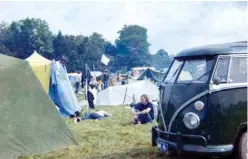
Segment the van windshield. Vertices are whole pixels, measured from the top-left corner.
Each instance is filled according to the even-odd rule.
[[[177,83],[205,83],[208,81],[211,71],[213,67],[213,58],[200,58],[196,59],[193,59],[185,60],[184,65],[181,71],[177,80]]]
[[[181,60],[175,59],[165,79],[165,83],[174,83],[177,77],[177,83],[188,83],[186,84],[193,83],[205,83],[208,81],[210,74],[211,71],[213,67],[213,57],[207,57],[203,58],[198,58]],[[178,75],[179,73],[179,77]]]

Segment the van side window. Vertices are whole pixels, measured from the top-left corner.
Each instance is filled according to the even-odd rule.
[[[214,75],[214,79],[218,79],[218,81],[220,81],[222,83],[227,83],[228,74],[230,59],[230,57],[222,57],[220,58],[219,58],[216,70]]]
[[[247,57],[232,57],[230,65],[230,67],[228,79],[228,83],[240,83],[247,82]]]

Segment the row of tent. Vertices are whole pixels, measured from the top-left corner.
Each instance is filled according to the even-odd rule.
[[[44,59],[43,64],[40,64],[40,60],[36,60],[39,56],[35,54],[26,61],[0,54],[0,119],[1,117],[0,126],[0,158],[9,159],[17,158],[21,155],[35,155],[65,148],[71,145],[78,145],[77,141],[66,125],[59,114],[54,101],[49,96],[48,94],[50,89],[54,91],[56,95],[60,96],[61,86],[59,89],[59,84],[66,84],[62,82],[67,80],[66,76],[60,75],[65,73],[60,64],[54,61],[50,63],[50,62]],[[49,72],[58,77],[52,77],[53,81],[46,79],[50,76],[45,72]],[[62,96],[67,98],[68,94]],[[54,87],[50,87],[52,84]]]
[[[107,105],[116,106],[126,104],[130,104],[134,101],[138,101],[140,96],[143,94],[147,94],[149,97],[151,101],[158,101],[159,91],[158,86],[153,83],[158,83],[162,81],[165,76],[166,72],[165,73],[161,72],[158,72],[153,69],[149,68],[148,67],[144,73],[138,77],[137,81],[126,85],[112,86],[111,86],[104,90],[98,93],[96,99],[96,104],[99,105]]]
[[[77,141],[64,122],[61,117],[68,117],[76,112],[81,110],[68,77],[66,68],[58,62],[45,59],[36,52],[25,60],[22,60],[0,54],[0,119],[0,157],[6,159],[18,158],[21,155],[34,155],[52,151],[65,148],[71,145],[78,145]],[[96,99],[97,105],[114,105],[129,104],[133,101],[133,97],[138,97],[142,94],[147,93],[152,100],[157,100],[158,94],[158,87],[148,80],[145,80],[122,86],[114,86],[99,92],[97,100]],[[158,81],[160,77],[153,73],[146,73],[147,78]]]
[[[143,74],[139,76],[137,80],[134,80],[128,84],[124,85],[121,85],[111,86],[104,90],[99,92],[93,90],[94,96],[95,96],[95,100],[94,101],[96,105],[103,106],[116,106],[126,104],[131,104],[134,100],[138,101],[140,96],[143,94],[147,94],[149,97],[151,101],[158,101],[159,91],[158,86],[154,83],[158,83],[162,81],[165,76],[166,73],[162,72],[155,71],[154,69],[147,68],[143,73]],[[72,77],[78,75],[76,74],[69,74],[70,77],[72,82]],[[100,77],[100,72],[99,75],[95,77]],[[86,104],[88,103],[83,103]]]
[[[160,82],[162,81],[165,76],[166,72],[167,71],[163,72],[159,72],[153,69],[149,68],[148,68],[136,79],[138,80],[142,80],[149,79],[153,82],[155,83]],[[76,81],[76,76],[80,76],[81,78],[82,74],[83,73],[68,73],[69,79],[72,85],[75,85]],[[97,81],[102,79],[102,74],[103,76],[102,72],[98,71],[90,71],[90,75],[95,79],[97,80]]]
[[[116,106],[126,104],[131,104],[134,100],[137,101],[138,101],[140,96],[143,94],[147,94],[149,97],[151,101],[157,101],[158,99],[159,91],[158,86],[149,80],[141,80],[143,81],[138,81],[128,84],[125,85],[111,86],[98,93],[96,99],[96,103],[97,105],[106,106]]]
[[[46,92],[47,92],[53,101],[56,106],[57,106],[62,117],[69,117],[69,116],[81,111],[81,107],[80,107],[67,74],[66,68],[58,62],[53,60],[54,61],[51,61],[43,57],[36,52],[34,52],[30,57],[25,60],[29,63],[37,77],[41,83]]]

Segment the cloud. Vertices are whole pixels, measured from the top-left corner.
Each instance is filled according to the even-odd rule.
[[[153,53],[162,48],[169,52],[170,54],[174,54],[183,49],[194,46],[214,43],[218,43],[241,40],[247,40],[247,3],[241,2],[137,2],[133,1],[121,2],[38,2],[2,2],[0,4],[0,20],[8,22],[23,19],[27,17],[31,17],[40,18],[47,21],[52,31],[56,34],[60,30],[66,34],[82,34],[87,36],[94,32],[100,33],[108,40],[114,42],[118,36],[117,32],[121,29],[124,24],[136,24],[144,26],[148,29],[148,39],[151,44],[150,52]]]

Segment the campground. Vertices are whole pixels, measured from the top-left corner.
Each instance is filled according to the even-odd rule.
[[[151,132],[150,132],[152,125],[143,125],[133,126],[130,121],[131,117],[130,110],[122,106],[113,107],[109,106],[97,108],[113,114],[113,116],[105,119],[101,121],[94,121],[92,120],[82,121],[76,124],[70,120],[66,120],[66,123],[79,142],[79,146],[72,146],[63,150],[48,153],[36,156],[23,156],[18,159],[77,159],[81,158],[85,159],[90,158],[94,159],[101,158],[108,158],[106,159],[115,158],[159,158],[159,154],[155,153],[157,152],[156,148],[151,147]]]
[[[151,130],[152,124],[146,125],[141,125],[133,126],[130,121],[131,117],[130,109],[125,108],[125,106],[117,106],[115,107],[107,106],[105,107],[97,107],[97,109],[101,109],[113,114],[113,116],[97,122],[90,120],[80,122],[76,124],[69,119],[65,121],[68,126],[79,142],[79,146],[72,146],[63,150],[56,151],[40,155],[34,156],[22,156],[18,159],[98,159],[102,158],[109,159],[121,159],[125,158],[146,159],[146,158],[155,159],[163,158],[164,159],[175,159],[172,157],[167,157],[163,154],[158,152],[156,148],[151,146]]]

